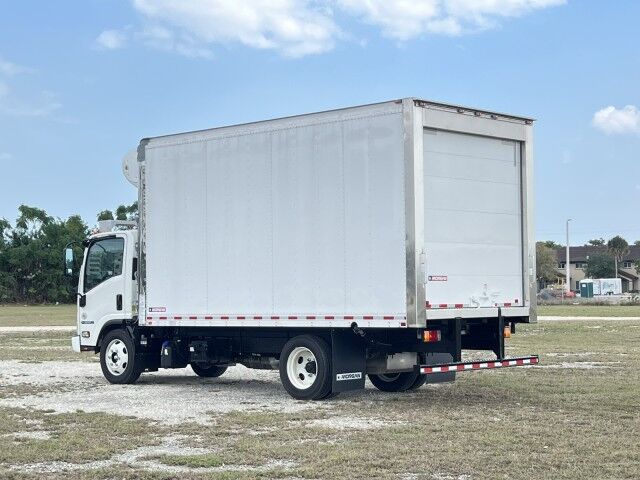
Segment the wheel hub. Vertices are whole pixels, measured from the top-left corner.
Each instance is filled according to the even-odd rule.
[[[115,338],[107,346],[105,357],[107,369],[113,375],[118,376],[124,373],[128,365],[128,361],[129,357],[127,347],[121,339]]]
[[[315,383],[317,376],[317,365],[316,358],[312,351],[305,347],[296,347],[289,355],[287,359],[287,375],[289,380],[295,388],[302,390],[308,389]]]

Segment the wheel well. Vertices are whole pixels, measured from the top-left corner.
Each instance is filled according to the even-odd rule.
[[[116,329],[123,328],[123,330],[126,325],[126,320],[112,320],[103,326],[100,332],[96,345],[95,351],[97,354],[100,350],[102,341],[105,336],[110,332]]]

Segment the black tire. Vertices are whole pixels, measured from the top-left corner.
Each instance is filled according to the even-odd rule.
[[[285,345],[280,355],[279,368],[281,381],[285,389],[293,398],[301,400],[319,400],[327,397],[331,394],[332,378],[331,350],[328,344],[321,338],[310,335],[300,335],[289,340]],[[302,377],[299,382],[297,378],[290,379],[288,365],[299,365],[302,372],[298,374]],[[308,361],[311,356],[305,357],[295,351],[304,349],[310,351],[315,359],[315,363]],[[306,387],[302,388],[298,385],[307,382],[312,382]]]
[[[414,390],[418,389],[424,385],[427,381],[427,375],[421,374],[419,374],[416,379],[415,381],[408,390]]]
[[[209,364],[203,364],[194,362],[190,364],[192,369],[199,377],[209,378],[213,378],[218,377],[225,373],[227,369],[227,366],[221,366]]]
[[[107,333],[102,340],[100,352],[100,362],[102,371],[105,378],[112,384],[131,384],[136,382],[144,369],[143,363],[136,355],[135,343],[127,331],[123,329],[116,329]],[[116,349],[127,356],[127,360],[123,361],[116,351]],[[121,370],[120,374],[116,370]],[[106,358],[108,354],[110,358]]]
[[[416,382],[417,382],[420,375],[415,372],[401,372],[397,373],[392,373],[379,375],[369,374],[368,377],[372,384],[379,390],[387,392],[402,392],[411,389]]]

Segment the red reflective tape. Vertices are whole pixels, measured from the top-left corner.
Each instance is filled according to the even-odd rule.
[[[213,320],[213,316],[205,316],[204,319],[207,320]]]
[[[221,319],[224,320],[228,320],[229,318],[229,316],[221,316]]]
[[[430,367],[426,367],[424,370],[425,373],[430,373],[434,370]]]
[[[153,318],[154,317],[148,316],[147,315],[147,320],[152,320]]]
[[[487,362],[487,368],[495,368],[496,364],[496,362]]]
[[[192,320],[196,320],[197,318],[197,316],[189,316],[188,318]]]
[[[472,365],[472,369],[480,369],[480,364],[478,363],[473,363]]]
[[[167,320],[167,317],[165,316],[160,316],[159,319],[162,320]]]
[[[439,304],[439,306],[437,307],[442,308],[447,308],[448,306],[448,304]]]
[[[537,357],[534,357],[530,359],[530,363],[533,364],[537,364],[539,360],[538,359]]]
[[[334,320],[334,316],[325,316],[324,318],[327,320]]]
[[[246,317],[244,316],[237,316],[236,319],[239,320],[245,320]]]
[[[383,319],[386,320],[394,320],[394,317],[392,316],[384,316]]]
[[[457,368],[458,371],[464,370],[465,366],[463,365],[458,365]]]
[[[271,316],[271,319],[273,320],[277,320],[281,317],[277,316]]]
[[[465,306],[462,304],[455,304],[455,308],[462,308]]]
[[[442,366],[441,368],[440,366],[440,371],[443,372],[447,372],[449,371],[449,367],[447,366]]]
[[[262,316],[254,316],[253,319],[256,320],[261,320],[262,318]]]
[[[344,316],[344,319],[347,320],[353,320],[354,318],[354,316],[350,315],[346,316]]]
[[[524,365],[524,361],[525,360],[520,359],[516,360],[516,365]]]
[[[363,319],[366,320],[373,320],[373,316],[367,315],[368,316],[363,316]]]
[[[288,316],[289,321],[290,320],[294,320],[298,318],[297,316]]]
[[[307,316],[306,319],[311,320],[315,320],[316,318],[316,316],[310,315],[311,316]]]
[[[509,302],[505,302],[507,303],[504,303],[505,308],[506,307],[510,307],[512,304]]]
[[[179,320],[183,318],[180,316],[174,316],[174,318],[173,316],[174,320]]]
[[[503,367],[507,367],[510,366],[510,362],[508,361],[502,361],[501,363]]]

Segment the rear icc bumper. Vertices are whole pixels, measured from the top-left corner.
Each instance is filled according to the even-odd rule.
[[[539,357],[536,355],[526,357],[508,358],[501,360],[496,360],[477,362],[457,362],[444,364],[428,365],[420,365],[420,373],[425,374],[432,374],[448,372],[454,372],[474,370],[522,366],[535,365],[539,363]]]

